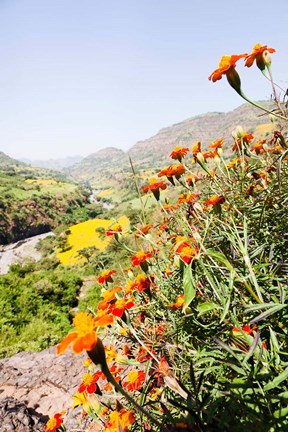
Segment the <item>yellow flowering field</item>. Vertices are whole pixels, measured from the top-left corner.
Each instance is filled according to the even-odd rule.
[[[96,230],[98,228],[103,228],[106,230],[116,221],[95,218],[72,226],[69,228],[71,232],[68,236],[68,242],[71,247],[68,251],[62,252],[58,251],[57,255],[60,261],[64,265],[69,265],[80,264],[83,262],[84,258],[78,255],[78,251],[91,246],[96,246],[101,252],[105,249],[109,243],[111,237],[106,237],[102,240]],[[125,215],[119,218],[118,222],[122,227],[123,231],[126,231],[129,227],[129,220]]]
[[[25,182],[29,184],[44,185],[54,185],[58,183],[60,183],[53,179],[26,179]]]
[[[104,197],[108,195],[112,194],[113,190],[111,187],[110,189],[104,190],[98,193],[97,196],[100,197]]]

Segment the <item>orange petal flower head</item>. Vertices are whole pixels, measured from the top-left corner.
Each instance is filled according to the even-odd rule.
[[[275,52],[276,50],[273,48],[268,48],[267,45],[262,46],[262,45],[258,43],[254,47],[251,54],[245,56],[245,66],[250,67],[253,65],[255,59],[258,67],[262,72],[265,68],[265,66],[269,66],[271,62],[271,58],[270,54]]]
[[[100,393],[100,391],[97,384],[96,384],[100,377],[102,373],[103,372],[97,372],[93,374],[87,373],[85,373],[82,378],[82,382],[79,387],[78,390],[79,393],[83,393],[85,391],[90,394],[97,392]]]
[[[52,416],[47,422],[44,429],[45,432],[57,432],[57,428],[58,428],[62,425],[63,421],[63,416],[65,413],[65,411],[60,412],[62,413],[57,413]]]
[[[241,81],[239,76],[235,68],[238,60],[242,58],[247,56],[247,54],[239,54],[241,55],[223,56],[220,61],[218,69],[214,70],[208,78],[214,82],[221,80],[223,75],[226,75],[228,81],[231,86],[237,93],[241,94]]]
[[[139,251],[134,255],[136,256],[132,256],[131,260],[134,267],[140,266],[141,263],[145,263],[147,259],[152,257],[152,253],[151,252],[143,251]]]
[[[123,231],[122,226],[118,223],[116,223],[112,225],[106,232],[106,236],[110,236],[110,237],[114,235],[117,235]]]
[[[75,330],[67,335],[56,347],[57,354],[61,354],[66,351],[69,345],[72,344],[72,351],[77,354],[78,354],[85,350],[90,351],[97,342],[96,328],[96,324],[94,319],[92,315],[86,312],[80,312],[74,317],[73,321],[73,325],[75,328]]]
[[[160,189],[164,191],[167,187],[166,183],[163,181],[157,181],[157,179],[155,178],[151,178],[149,183],[150,184],[142,187],[142,191],[145,193],[152,192],[157,201],[159,200],[160,196]]]
[[[180,163],[182,159],[184,157],[185,157],[189,150],[189,148],[184,148],[180,146],[176,146],[173,150],[170,155],[171,158],[175,160],[179,160]]]
[[[98,278],[98,282],[102,284],[104,284],[106,282],[113,282],[112,275],[116,273],[116,270],[111,270],[107,269],[102,272]]]
[[[145,379],[145,373],[142,369],[141,371],[130,371],[127,376],[127,381],[123,383],[123,387],[130,391],[142,389],[141,388]]]
[[[221,196],[216,195],[212,195],[205,203],[205,206],[210,206],[208,205],[216,206],[224,203],[225,201],[225,197],[221,195]]]
[[[120,430],[124,432],[128,432],[128,427],[134,423],[135,421],[135,417],[133,412],[123,409],[120,411],[113,411],[109,416],[109,420],[107,426],[106,428],[105,426],[105,432],[119,432]]]

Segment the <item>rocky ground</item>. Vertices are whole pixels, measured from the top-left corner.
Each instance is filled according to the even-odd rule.
[[[71,410],[71,396],[76,392],[84,372],[83,363],[85,355],[76,356],[68,352],[60,356],[56,356],[55,346],[38,353],[19,353],[9,358],[0,360],[0,432],[35,432],[42,431],[49,416],[66,409],[65,424],[69,432],[87,431],[87,425],[81,418],[81,409]]]

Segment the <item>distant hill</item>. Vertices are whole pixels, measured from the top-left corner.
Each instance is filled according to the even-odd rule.
[[[232,138],[231,133],[238,125],[242,126],[244,130],[255,135],[255,138],[262,136],[271,131],[272,126],[268,115],[264,114],[257,108],[248,104],[244,104],[236,109],[227,113],[221,112],[215,112],[199,115],[162,129],[154,136],[148,139],[138,142],[129,150],[129,154],[134,161],[141,162],[150,162],[159,158],[166,158],[175,146],[192,146],[197,140],[201,141],[203,148],[206,149],[211,141],[215,141],[220,138],[225,138],[225,145],[229,147],[232,143]],[[267,101],[261,104],[267,106]]]
[[[77,155],[75,156],[70,156],[63,158],[52,159],[44,160],[34,160],[23,158],[21,158],[21,161],[29,165],[36,167],[44,167],[44,168],[60,170],[64,168],[66,168],[80,162],[83,158],[83,156]]]
[[[272,125],[268,116],[255,107],[248,104],[245,104],[230,112],[213,112],[195,116],[173,125],[162,129],[155,135],[148,139],[138,142],[126,153],[121,150],[114,148],[108,148],[101,150],[86,157],[79,163],[66,169],[65,172],[73,177],[73,179],[80,181],[88,181],[95,186],[104,187],[110,187],[115,181],[119,181],[127,169],[131,170],[129,162],[129,157],[131,157],[133,164],[138,170],[158,168],[162,163],[168,163],[168,157],[173,148],[178,145],[191,147],[199,139],[202,143],[202,148],[206,150],[211,141],[215,141],[221,138],[225,138],[225,145],[230,149],[232,142],[231,132],[240,124],[246,132],[253,133],[256,139],[269,135],[272,129]],[[272,104],[269,102],[260,102],[266,107]]]
[[[109,147],[91,154],[83,159],[77,164],[64,170],[64,172],[72,178],[78,181],[88,181],[92,182],[97,181],[99,187],[99,182],[101,182],[101,186],[105,185],[109,186],[109,181],[117,179],[117,173],[128,167],[129,160],[127,154],[122,150],[113,147]]]
[[[0,151],[0,167],[3,168],[7,168],[15,166],[25,166],[25,162],[24,164],[23,162],[12,158],[3,152]]]

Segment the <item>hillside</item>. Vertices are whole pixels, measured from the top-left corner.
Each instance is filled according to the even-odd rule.
[[[127,169],[129,161],[126,153],[122,150],[110,147],[98,151],[86,157],[79,163],[63,171],[77,181],[83,182],[84,181],[88,181],[94,184],[98,188],[105,187],[109,187],[111,183],[113,184],[118,178],[123,169]]]
[[[4,167],[0,165],[0,244],[4,244],[20,240],[38,234],[47,232],[65,221],[68,223],[77,221],[78,217],[81,221],[87,211],[85,205],[87,202],[87,193],[79,185],[70,181],[61,173],[41,168],[34,168],[27,166],[23,163],[19,163],[8,156],[1,154]]]
[[[213,141],[224,137],[226,146],[230,146],[232,142],[231,134],[237,125],[241,125],[246,132],[252,132],[256,138],[263,137],[271,131],[271,122],[267,115],[263,115],[260,110],[248,104],[245,104],[232,111],[227,113],[219,112],[208,113],[192,117],[176,124],[162,129],[153,137],[138,142],[126,153],[121,150],[113,148],[109,148],[101,150],[86,157],[79,163],[65,170],[66,173],[72,176],[75,180],[82,181],[88,181],[96,187],[109,187],[123,177],[123,172],[131,171],[129,160],[130,156],[136,168],[141,170],[157,168],[159,164],[168,160],[168,156],[174,147],[178,145],[191,147],[196,141],[201,140],[204,150]],[[263,105],[269,105],[269,102],[262,102]]]

